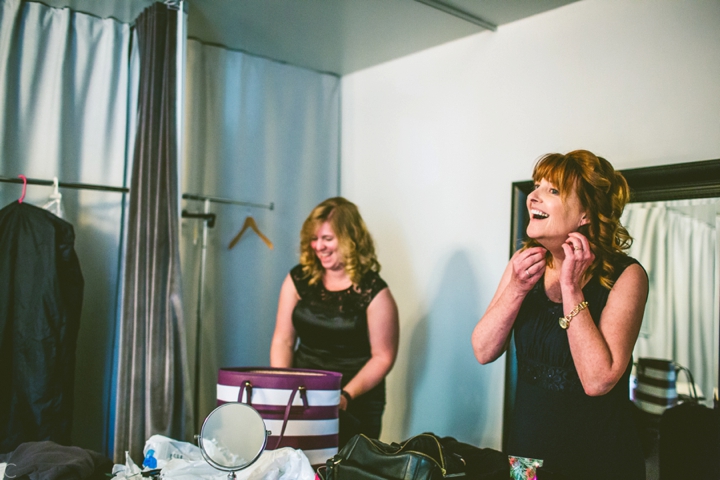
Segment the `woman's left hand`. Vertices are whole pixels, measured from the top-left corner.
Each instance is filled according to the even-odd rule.
[[[561,286],[568,286],[578,288],[582,288],[584,275],[594,260],[595,256],[591,249],[587,238],[579,232],[571,232],[566,241],[562,246],[565,254],[565,258],[563,262],[560,277],[560,282]]]
[[[360,370],[344,387],[350,400],[345,395],[341,395],[339,408],[345,410],[350,403],[376,386],[383,380],[391,369],[397,356],[399,336],[399,323],[397,306],[388,287],[377,293],[367,308],[367,326],[370,343],[371,357]]]

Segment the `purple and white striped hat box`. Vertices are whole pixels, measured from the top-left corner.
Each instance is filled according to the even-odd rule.
[[[229,402],[249,403],[259,412],[271,434],[268,440],[268,449],[283,447],[290,447],[302,450],[313,466],[324,464],[327,459],[333,457],[338,451],[338,433],[339,429],[338,412],[342,377],[340,373],[320,370],[261,367],[231,367],[219,369],[217,389],[217,405]],[[295,394],[290,409],[282,440],[278,443],[283,427],[286,410],[291,395],[300,388],[305,391],[301,394]],[[250,392],[250,402],[248,402],[248,392]]]

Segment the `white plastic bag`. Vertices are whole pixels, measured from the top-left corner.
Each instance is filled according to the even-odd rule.
[[[160,435],[155,435],[149,438],[144,448],[145,460],[145,470],[160,468],[162,480],[227,480],[227,472],[217,470],[205,461],[198,447],[190,443],[177,441]],[[237,480],[315,480],[315,474],[306,455],[302,451],[287,447],[274,450],[265,450],[257,460],[247,468],[236,472]],[[139,479],[141,471],[126,452],[126,465],[114,465],[113,470],[113,480]],[[147,463],[157,465],[152,467]]]
[[[245,470],[238,472],[237,477],[238,480],[315,480],[315,473],[307,457],[301,450],[297,450],[289,447],[284,447],[274,450],[266,450],[255,463]]]
[[[194,461],[203,460],[200,448],[190,443],[178,441],[161,435],[153,435],[147,440],[143,450],[144,457],[143,466],[150,469],[163,468],[171,459],[181,459],[189,461]]]
[[[165,466],[161,472],[163,480],[227,480],[227,473],[216,469],[209,464],[204,460],[194,461],[190,461],[182,459],[171,459]]]
[[[119,480],[137,476],[138,477],[140,476],[141,470],[133,461],[128,452],[126,450],[125,454],[126,458],[126,462],[124,465],[118,464],[114,464],[112,471],[113,479],[117,479]]]
[[[237,480],[314,480],[315,474],[306,455],[302,451],[287,447],[263,452],[258,460],[247,468],[236,472]],[[162,470],[162,480],[223,480],[227,479],[227,473],[216,469],[204,461],[188,461],[180,459],[172,459]]]

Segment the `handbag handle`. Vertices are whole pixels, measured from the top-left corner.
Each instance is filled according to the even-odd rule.
[[[689,369],[679,364],[675,363],[674,364],[677,372],[684,371],[692,389],[692,393],[694,402],[696,403],[700,402],[698,396],[693,377]]]
[[[247,390],[247,404],[252,406],[252,389],[253,387],[251,382],[246,380],[240,387],[240,388],[237,400],[238,403],[242,403],[243,392]]]
[[[307,392],[305,386],[294,387],[291,394],[287,405],[285,409],[282,428],[274,449],[278,449],[283,439],[289,418],[291,408],[296,394],[300,393],[304,408],[308,408]]]

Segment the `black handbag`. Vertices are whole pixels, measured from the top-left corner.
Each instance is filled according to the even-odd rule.
[[[459,455],[452,454],[448,455],[444,450],[439,438],[432,434],[425,433],[413,437],[402,443],[386,444],[378,440],[369,438],[362,434],[355,435],[336,455],[327,461],[325,466],[318,468],[317,473],[322,480],[437,480],[454,477],[464,477],[464,462]]]

